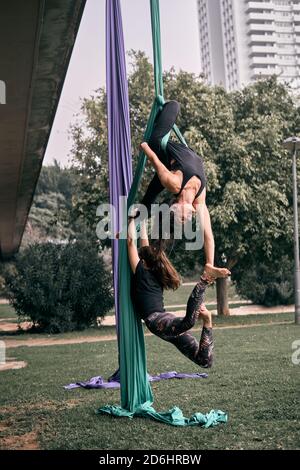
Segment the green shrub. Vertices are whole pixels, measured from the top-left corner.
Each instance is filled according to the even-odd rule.
[[[12,269],[12,263],[5,263],[0,261],[0,298],[6,297],[7,293],[6,294],[5,276],[5,272],[6,272],[10,269]]]
[[[279,259],[275,259],[271,262],[263,262],[255,267],[249,267],[242,272],[238,280],[235,281],[238,294],[252,301],[257,304],[268,306],[281,305],[287,305],[294,302],[293,273],[293,261],[286,256]]]
[[[111,276],[107,271],[102,257],[98,254],[96,248],[85,242],[77,242],[64,245],[60,245],[49,243],[31,245],[16,257],[15,272],[7,272],[5,277],[9,299],[19,317],[29,319],[43,331],[54,333],[84,329],[96,324],[98,317],[104,317],[113,305],[113,300]]]

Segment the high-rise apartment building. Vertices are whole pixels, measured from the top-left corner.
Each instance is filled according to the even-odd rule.
[[[260,77],[265,77],[275,74],[279,76],[281,80],[289,83],[294,88],[300,91],[300,0],[259,0],[255,1],[245,0],[198,0],[198,8],[202,70],[208,82],[212,84],[223,84],[227,90],[237,89]]]

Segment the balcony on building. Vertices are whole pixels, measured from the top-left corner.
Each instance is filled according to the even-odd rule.
[[[251,34],[258,32],[259,33],[263,31],[269,32],[270,31],[274,32],[275,31],[275,27],[274,23],[267,23],[261,22],[263,23],[255,23],[249,24],[248,29],[249,27],[248,34],[248,35]]]
[[[275,46],[270,45],[264,46],[254,45],[256,46],[252,46],[250,52],[249,51],[249,56],[251,57],[258,54],[276,54],[277,52],[277,47]]]
[[[300,12],[298,13],[293,15],[293,18],[294,24],[298,24],[299,26],[300,22]]]
[[[264,22],[265,21],[274,21],[275,17],[273,11],[269,12],[250,12],[247,16],[247,24],[260,21]]]
[[[250,12],[254,10],[254,11],[261,10],[273,10],[273,6],[274,7],[271,2],[254,2],[251,1],[247,3],[246,8],[246,12]]]
[[[288,71],[283,69],[283,73],[279,76],[283,79],[287,80],[294,79],[299,77],[299,74],[297,70],[296,69],[293,71]]]
[[[284,44],[284,47],[282,47],[283,45],[278,44],[277,49],[278,47],[277,53],[281,55],[289,55],[293,56],[295,53],[295,44],[293,43],[289,44]]]
[[[294,42],[294,40],[295,34],[294,36],[291,32],[288,38],[287,36],[281,37],[277,35],[277,37],[276,41],[278,45],[282,45],[293,46]]]
[[[285,5],[274,5],[274,11],[278,13],[279,12],[291,12],[292,14],[293,9],[292,11],[292,6],[291,4],[287,4]]]
[[[282,67],[283,69],[292,68],[293,68],[297,66],[297,60],[295,55],[292,59],[288,59],[278,58],[278,66]]]
[[[255,68],[258,65],[275,65],[279,62],[278,61],[277,57],[273,57],[257,56],[252,56],[250,60],[250,66],[251,68]]]
[[[277,33],[284,33],[293,34],[294,30],[293,25],[291,22],[290,24],[286,26],[282,26],[277,24],[277,26],[275,23],[275,28]]]
[[[298,4],[293,4],[292,7],[293,12],[297,13],[298,11],[300,14],[300,3],[296,3]]]
[[[264,78],[274,75],[278,75],[278,72],[276,68],[253,68],[252,71],[251,78],[254,79],[265,77]]]
[[[275,33],[266,35],[262,34],[251,34],[250,38],[248,43],[249,45],[259,43],[265,43],[272,44],[276,43],[277,39]]]

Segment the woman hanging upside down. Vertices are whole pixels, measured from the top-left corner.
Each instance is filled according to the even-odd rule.
[[[141,203],[145,205],[149,213],[151,207],[159,193],[166,189],[176,197],[176,202],[172,207],[175,217],[183,223],[192,218],[193,213],[199,212],[203,211],[204,241],[204,249],[206,260],[205,271],[212,276],[217,277],[226,277],[230,275],[230,271],[226,268],[219,268],[214,266],[214,239],[211,226],[210,216],[205,202],[206,194],[206,181],[203,163],[202,159],[194,152],[184,144],[168,140],[165,152],[162,146],[162,140],[171,130],[174,125],[180,109],[179,103],[175,101],[171,101],[164,104],[162,111],[157,115],[152,133],[148,143],[142,143],[141,146],[151,164],[155,168],[156,173],[151,182]]]
[[[185,317],[180,318],[164,310],[163,295],[163,289],[177,289],[180,284],[180,277],[164,252],[156,246],[149,245],[145,221],[141,225],[141,246],[138,251],[135,241],[136,236],[134,219],[130,219],[127,239],[129,260],[133,274],[131,297],[136,311],[144,321],[149,330],[158,337],[175,345],[181,353],[200,366],[206,368],[211,368],[213,360],[212,314],[206,309],[204,302],[204,296],[207,286],[213,283],[216,278],[205,271],[191,293],[187,305]],[[202,318],[203,324],[200,343],[190,334],[186,332],[194,326],[198,318]]]

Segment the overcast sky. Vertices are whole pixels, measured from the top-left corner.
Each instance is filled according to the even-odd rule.
[[[105,84],[105,0],[87,0],[86,5],[63,90],[44,161],[44,164],[52,164],[54,157],[64,165],[68,163],[71,143],[68,133],[70,123],[74,121],[74,114],[80,110],[80,98],[88,97],[97,89]],[[177,69],[200,73],[200,54],[197,9],[197,0],[160,0],[163,69],[168,69],[173,66]],[[125,50],[138,49],[145,51],[152,63],[152,51],[149,0],[121,0],[125,45]]]

